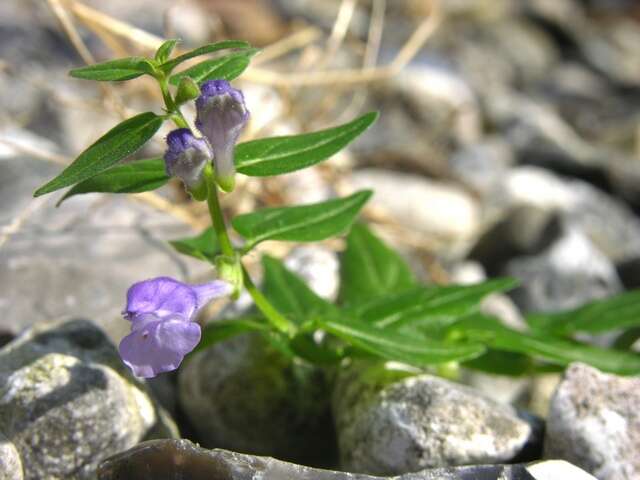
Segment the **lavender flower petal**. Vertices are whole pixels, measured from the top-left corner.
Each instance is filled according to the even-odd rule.
[[[203,306],[213,299],[229,295],[233,292],[233,288],[231,284],[225,281],[220,280],[216,280],[205,284],[195,285],[191,286],[197,297],[198,306]]]
[[[197,114],[196,123],[197,127],[209,141],[213,150],[217,181],[226,190],[233,189],[235,169],[234,160],[234,147],[249,118],[249,113],[245,105],[242,91],[234,89],[226,80],[211,80],[202,84],[200,97],[196,101]]]
[[[197,187],[202,181],[204,168],[213,156],[211,149],[205,139],[195,137],[187,127],[181,129],[173,130],[167,137],[167,142],[168,148],[164,156],[167,175],[180,177],[186,185],[191,188]]]
[[[126,319],[131,320],[142,314],[149,313],[153,314],[160,320],[177,314],[190,321],[199,306],[197,294],[191,286],[168,277],[159,277],[139,282],[131,286],[127,293],[127,304],[123,313]]]
[[[154,377],[160,373],[174,370],[178,368],[186,354],[193,350],[200,340],[201,336],[201,330],[199,324],[176,317],[168,320],[148,321],[139,328],[134,328],[130,334],[122,339],[119,346],[119,352],[125,364],[130,367],[134,374],[139,377],[148,378]]]

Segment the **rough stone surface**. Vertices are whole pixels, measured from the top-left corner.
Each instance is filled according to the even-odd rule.
[[[374,188],[375,193],[370,202],[371,206],[380,210],[401,224],[417,232],[428,235],[428,241],[440,242],[443,249],[453,253],[465,248],[467,243],[473,239],[479,227],[479,208],[471,196],[455,185],[435,181],[422,177],[377,169],[364,169],[353,172],[350,182],[355,189]]]
[[[317,469],[285,462],[273,458],[252,456],[218,449],[210,450],[200,448],[187,440],[164,440],[144,443],[107,460],[101,465],[98,475],[99,480],[138,480],[144,478],[160,478],[168,480],[286,480],[396,480],[575,480],[596,480],[578,468],[562,461],[546,461],[528,465],[521,464],[509,465],[476,465],[425,470],[394,477],[376,477],[368,475]]]
[[[576,308],[590,301],[614,295],[621,291],[621,283],[612,264],[578,228],[569,227],[563,235],[546,250],[538,255],[514,258],[507,263],[504,273],[521,280],[521,287],[514,291],[513,297],[518,305],[525,311],[555,311]]]
[[[353,367],[342,375],[334,393],[334,412],[342,465],[345,470],[382,475],[398,474],[433,467],[510,461],[520,453],[532,436],[532,428],[528,423],[520,419],[512,407],[500,404],[481,395],[478,391],[429,375],[422,375],[401,379],[406,373],[370,366],[363,369]]]
[[[314,292],[323,298],[334,301],[338,295],[339,283],[339,264],[337,255],[334,251],[319,245],[298,247],[291,251],[285,259],[285,266],[300,275]]]
[[[27,331],[0,351],[0,432],[16,450],[20,456],[26,479],[92,479],[98,463],[108,456],[131,447],[150,434],[160,421],[160,415],[143,387],[128,374],[115,349],[103,333],[89,322],[79,320],[55,324],[42,324]]]
[[[14,444],[7,439],[0,433],[0,480],[23,480],[24,477],[22,464],[19,453],[16,449]]]
[[[561,458],[573,463],[588,471],[601,480],[632,480],[640,477],[640,414],[638,407],[640,403],[640,378],[633,377],[627,378],[603,373],[584,364],[574,363],[569,366],[552,400],[548,419],[545,446],[545,456],[549,458]]]
[[[271,348],[259,336],[243,335],[226,341],[195,355],[181,368],[179,376],[179,399],[183,409],[198,435],[199,442],[206,446],[227,448],[241,452],[268,455],[310,463],[321,464],[335,451],[329,413],[329,403],[322,373],[307,366],[294,363]]]

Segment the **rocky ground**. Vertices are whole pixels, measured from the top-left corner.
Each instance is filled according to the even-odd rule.
[[[67,77],[67,69],[83,64],[51,10],[41,1],[6,0],[0,3],[0,311],[0,400],[0,479],[92,478],[103,459],[120,453],[101,468],[100,479],[141,478],[136,471],[171,471],[166,459],[178,459],[191,478],[289,478],[372,479],[366,475],[319,471],[251,455],[268,455],[317,467],[412,480],[435,478],[583,479],[623,480],[640,478],[640,379],[605,374],[583,364],[572,364],[564,373],[517,379],[465,372],[461,384],[390,365],[351,365],[330,386],[319,372],[286,363],[252,336],[226,342],[195,356],[180,372],[144,384],[128,375],[113,346],[128,328],[120,316],[126,290],[134,281],[163,274],[194,282],[212,275],[205,266],[175,253],[165,241],[191,234],[206,225],[206,212],[188,202],[179,186],[171,185],[153,197],[77,196],[56,210],[54,197],[31,199],[32,190],[118,120],[118,109],[154,108],[154,93],[144,82],[107,91]],[[321,166],[263,182],[243,180],[224,206],[229,212],[246,211],[256,205],[312,202],[365,187],[376,192],[364,215],[378,233],[405,254],[425,282],[473,282],[502,274],[519,278],[522,287],[508,296],[489,297],[484,307],[512,326],[523,326],[522,313],[566,310],[640,285],[640,9],[633,0],[441,0],[442,22],[403,71],[383,81],[312,86],[270,85],[255,69],[242,84],[253,116],[249,135],[295,132],[345,120],[364,110],[381,110],[381,120],[350,149]],[[315,40],[258,68],[303,73],[324,62],[327,68],[359,68],[373,13],[370,1],[357,1],[345,40],[330,60],[322,57],[341,2],[301,0],[193,1],[172,8],[169,1],[119,1],[86,3],[158,36],[168,30],[194,46],[222,33],[264,46],[289,34],[293,28],[312,28]],[[339,241],[311,247],[266,246],[327,299],[337,296]],[[389,63],[428,9],[423,1],[387,0],[378,62]],[[83,26],[81,36],[98,59],[136,48],[130,41],[109,44]],[[240,451],[204,450],[173,440],[128,449],[151,438],[179,438],[180,434],[207,447]],[[246,307],[246,298],[227,306],[223,315]],[[158,154],[159,140],[142,154]]]

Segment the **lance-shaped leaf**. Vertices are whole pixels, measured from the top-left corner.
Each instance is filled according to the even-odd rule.
[[[308,167],[328,158],[339,151],[367,129],[377,118],[377,112],[371,112],[340,126],[320,131],[299,135],[276,137],[254,140],[236,145],[235,160],[237,171],[248,176],[269,176],[287,173]]]
[[[178,65],[194,57],[227,49],[240,48],[249,48],[250,46],[246,41],[229,40],[205,45],[185,53],[174,58],[166,61],[158,67],[166,73],[169,72]]]
[[[381,329],[361,320],[341,316],[330,318],[321,318],[316,321],[326,331],[338,337],[357,348],[386,359],[398,361],[421,367],[451,361],[462,361],[478,357],[485,352],[485,347],[478,343],[451,343],[432,340]]]
[[[181,79],[186,76],[191,78],[199,84],[205,81],[215,79],[222,79],[230,81],[241,75],[248,66],[251,58],[260,50],[256,49],[247,49],[240,52],[224,56],[223,57],[204,61],[184,71],[178,73],[170,77],[170,83],[174,85],[178,85]]]
[[[567,335],[580,332],[596,334],[614,330],[640,326],[640,289],[620,294],[610,298],[597,300],[571,311],[545,314],[534,314],[527,316],[528,323],[536,330],[552,332],[559,335]]]
[[[235,230],[245,238],[247,242],[246,252],[260,242],[267,240],[275,240],[305,242],[319,241],[340,233],[346,230],[353,222],[361,209],[371,195],[372,191],[360,191],[350,196],[308,205],[289,207],[269,208],[236,217],[231,221]]]
[[[155,53],[154,58],[157,62],[162,63],[167,61],[173,50],[179,41],[178,39],[169,39],[162,43]]]
[[[155,134],[162,124],[163,119],[151,112],[146,112],[124,121],[112,129],[99,139],[82,153],[57,177],[35,191],[34,196],[40,196],[89,179],[109,168],[127,156],[133,153],[143,146]]]
[[[263,255],[262,260],[264,271],[263,290],[265,295],[281,313],[285,314],[297,323],[302,323],[315,313],[331,311],[335,308],[332,304],[323,299],[310,289],[300,277],[286,268],[282,262],[268,255]]]
[[[416,325],[422,328],[438,328],[449,325],[464,316],[477,311],[482,299],[489,294],[508,290],[518,285],[515,280],[509,278],[495,279],[472,285],[455,285],[435,287],[417,286],[401,292],[382,296],[377,299],[352,307],[349,312],[368,322],[372,323],[381,328],[387,328],[398,329],[403,327]]]
[[[377,237],[364,224],[355,224],[347,237],[347,247],[341,258],[341,273],[340,298],[342,302],[347,304],[363,302],[396,292],[402,291],[416,284],[415,278],[405,260]]]
[[[169,242],[178,252],[202,260],[208,261],[214,263],[216,257],[220,252],[218,241],[213,227],[209,227],[200,234],[194,237],[175,240]]]
[[[135,161],[130,163],[116,165],[88,179],[73,186],[58,202],[57,206],[70,197],[75,195],[95,192],[110,193],[137,193],[154,190],[166,184],[170,177],[166,174],[164,160],[160,158],[155,158]]]
[[[129,57],[118,59],[71,70],[69,73],[72,77],[83,79],[99,81],[123,81],[133,79],[145,74],[153,75],[154,69],[149,60],[143,57]]]
[[[525,354],[550,363],[564,366],[576,361],[589,364],[601,370],[622,375],[640,374],[640,355],[632,353],[601,348],[556,337],[550,334],[536,333],[524,333],[513,330],[503,325],[497,319],[477,314],[464,319],[450,327],[449,334],[455,337],[464,337],[474,341],[481,342],[496,350]]]

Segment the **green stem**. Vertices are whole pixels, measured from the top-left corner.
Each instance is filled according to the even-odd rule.
[[[217,186],[213,177],[211,169],[207,169],[205,172],[205,180],[207,184],[208,191],[207,200],[210,215],[214,229],[216,233],[221,250],[224,255],[231,257],[235,256],[235,251],[232,245],[227,232],[226,226],[218,198]]]
[[[296,327],[274,307],[256,286],[253,282],[246,269],[243,264],[242,268],[244,285],[254,301],[257,307],[271,323],[278,330],[288,335],[292,335],[295,333]]]
[[[161,76],[157,78],[157,79],[163,98],[167,112],[169,113],[171,118],[178,128],[190,128],[186,120],[182,114],[179,108],[176,104],[169,90],[168,83],[166,76]]]

